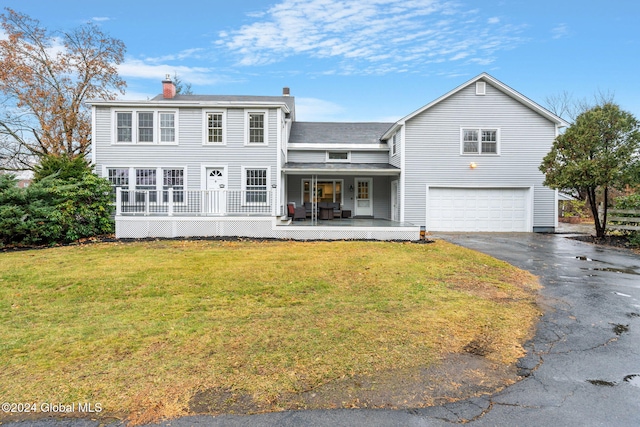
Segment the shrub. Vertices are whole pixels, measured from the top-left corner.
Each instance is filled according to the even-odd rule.
[[[63,156],[49,155],[41,158],[39,163],[34,169],[34,177],[33,182],[38,182],[47,177],[55,175],[57,178],[67,182],[71,179],[79,179],[84,175],[91,172],[90,166],[82,156],[76,156],[72,157],[68,156]]]
[[[35,245],[72,242],[81,238],[104,234],[112,233],[114,228],[112,217],[111,187],[108,181],[93,174],[85,163],[84,173],[73,172],[77,175],[64,180],[55,174],[44,177],[23,189],[17,187],[15,178],[10,176],[0,176],[0,244]]]

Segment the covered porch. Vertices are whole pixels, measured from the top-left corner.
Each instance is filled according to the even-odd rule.
[[[400,218],[399,176],[400,170],[388,164],[327,164],[287,163],[283,169],[284,181],[284,203],[305,208],[305,219],[300,218],[299,210],[295,220],[310,221],[312,225],[326,225],[331,224],[323,221],[334,221],[337,227],[339,222],[345,226],[350,224],[346,219],[374,219],[398,222]]]

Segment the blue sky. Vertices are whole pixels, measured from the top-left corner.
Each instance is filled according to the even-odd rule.
[[[597,91],[614,93],[616,102],[640,119],[640,24],[640,1],[632,0],[597,1],[593,0],[459,0],[294,0],[176,1],[0,0],[0,5],[28,14],[50,29],[69,29],[91,20],[127,45],[126,61],[118,71],[128,83],[126,99],[145,99],[160,93],[163,75],[177,73],[198,94],[279,95],[286,85],[296,99],[298,121],[395,121],[484,71],[544,106],[545,98],[566,91],[578,99],[592,100]]]

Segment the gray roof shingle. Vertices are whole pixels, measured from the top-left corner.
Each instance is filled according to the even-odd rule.
[[[295,97],[291,96],[259,96],[237,95],[177,95],[173,98],[169,99],[165,99],[161,93],[152,99],[152,101],[201,102],[218,102],[245,103],[249,104],[254,103],[284,103],[289,107],[290,111],[294,111],[295,105]]]
[[[289,142],[290,143],[346,144],[381,144],[380,137],[395,123],[381,123],[377,122],[365,123],[331,122],[294,122],[292,126]]]

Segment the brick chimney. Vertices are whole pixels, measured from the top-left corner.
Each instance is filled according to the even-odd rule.
[[[286,97],[290,96],[290,88],[288,87],[284,87],[282,92],[284,97],[285,95]]]
[[[170,74],[167,74],[162,82],[163,86],[163,98],[166,99],[171,99],[175,97],[176,93],[176,88],[174,82],[172,82]]]

